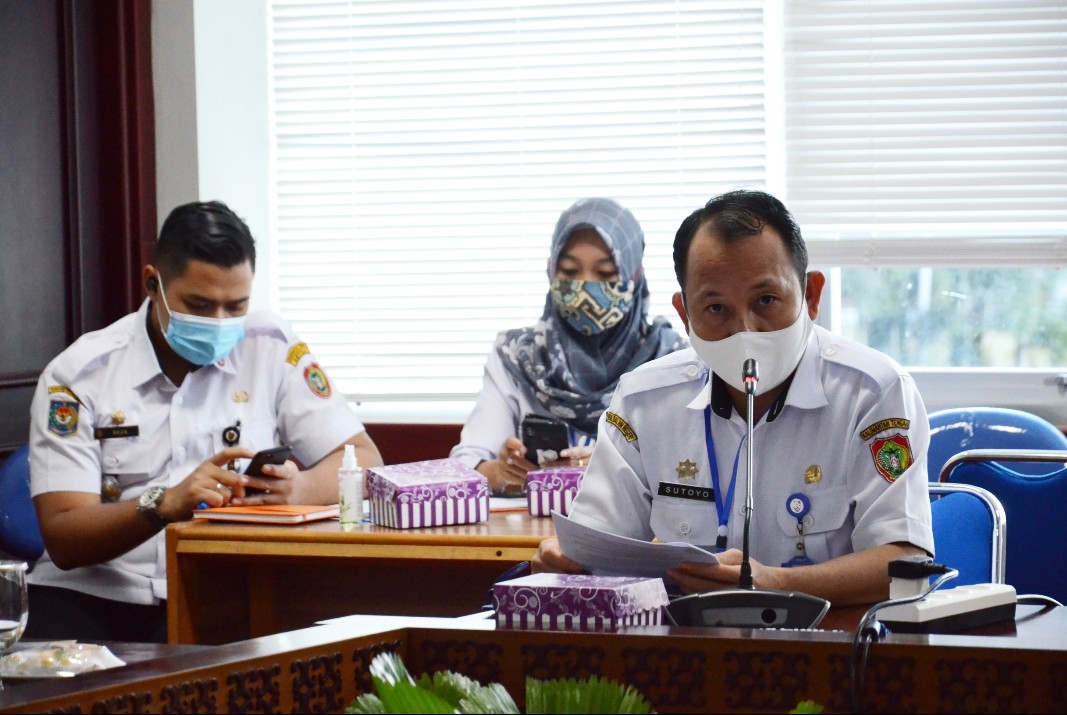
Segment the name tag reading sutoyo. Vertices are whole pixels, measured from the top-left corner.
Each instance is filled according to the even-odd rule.
[[[710,487],[703,487],[665,482],[660,482],[658,486],[658,495],[662,496],[708,502],[714,502],[714,489]]]

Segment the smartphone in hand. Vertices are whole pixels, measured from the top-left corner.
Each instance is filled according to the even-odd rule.
[[[283,464],[292,454],[292,446],[284,445],[259,451],[254,456],[245,470],[244,474],[251,476],[266,478],[273,478],[263,473],[262,468],[265,464],[278,465]],[[245,487],[246,494],[252,495],[264,492],[260,489]]]
[[[570,446],[569,441],[569,432],[566,424],[554,419],[531,414],[525,416],[522,422],[520,438],[527,450],[527,459],[538,464],[542,464],[555,461],[561,458],[559,453]]]

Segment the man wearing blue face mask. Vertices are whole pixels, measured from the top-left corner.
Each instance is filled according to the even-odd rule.
[[[31,486],[47,551],[29,574],[31,616],[26,638],[166,642],[166,582],[163,526],[189,518],[200,503],[212,506],[275,503],[324,504],[336,502],[336,476],[345,443],[355,444],[361,465],[381,465],[380,454],[340,392],[335,390],[307,347],[281,318],[265,311],[247,314],[255,265],[255,244],[246,224],[221,202],[196,202],[175,208],[161,227],[153,265],[144,266],[143,278],[148,297],[138,311],[103,329],[83,336],[48,365],[40,378],[31,409]],[[240,473],[254,452],[282,444],[293,447],[293,457],[283,464],[264,467],[264,477]]]
[[[747,458],[745,362],[752,358],[759,365],[753,411],[753,487],[750,549],[754,587],[809,593],[839,605],[877,602],[889,596],[888,561],[933,552],[926,464],[930,425],[914,380],[891,358],[814,325],[825,277],[807,267],[807,251],[798,226],[782,203],[764,192],[736,191],[715,198],[689,216],[677,231],[674,247],[675,271],[681,290],[673,300],[693,347],[646,364],[623,377],[599,426],[597,448],[571,509],[573,519],[602,530],[642,540],[686,541],[718,552],[718,565],[684,564],[669,574],[687,593],[738,588],[742,555]],[[535,570],[578,571],[552,538],[543,543],[535,559]]]

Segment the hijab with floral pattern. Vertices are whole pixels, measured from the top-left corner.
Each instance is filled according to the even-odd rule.
[[[631,302],[622,319],[607,329],[593,334],[584,334],[562,317],[550,290],[540,321],[533,326],[501,332],[495,345],[507,370],[519,383],[531,387],[537,400],[552,415],[585,434],[595,436],[599,417],[608,405],[620,376],[644,363],[687,346],[686,340],[660,315],[648,321],[649,292],[643,270],[644,234],[634,215],[615,201],[605,198],[588,198],[578,201],[561,214],[555,227],[548,264],[548,278],[551,283],[556,277],[557,261],[573,232],[580,228],[593,228],[603,238],[617,267],[621,284],[632,280]]]

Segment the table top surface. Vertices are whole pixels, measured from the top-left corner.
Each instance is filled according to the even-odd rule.
[[[393,544],[503,546],[536,548],[544,538],[555,536],[551,518],[532,516],[524,510],[510,511],[493,511],[487,521],[469,524],[409,529],[399,529],[378,525],[365,520],[349,531],[343,531],[335,518],[296,525],[244,523],[202,520],[174,523],[167,527],[168,533],[181,542],[209,541],[311,543],[326,544]]]
[[[435,633],[450,632],[449,638],[487,639],[491,642],[512,638],[524,642],[574,643],[575,639],[590,645],[603,637],[634,645],[633,638],[677,638],[689,649],[702,647],[693,640],[706,641],[709,650],[729,649],[731,643],[755,644],[759,641],[801,641],[801,647],[822,648],[851,643],[852,634],[845,630],[823,630],[798,631],[721,628],[675,628],[664,626],[634,626],[607,633],[537,632],[497,628],[490,614],[476,614],[452,619],[385,616],[351,616],[327,621],[309,628],[220,646],[177,646],[107,643],[110,649],[129,663],[123,667],[80,675],[73,678],[33,680],[0,691],[0,710],[48,697],[116,685],[127,688],[141,679],[163,675],[170,678],[186,678],[198,668],[230,667],[265,656],[274,658],[286,653],[318,652],[324,644],[335,651],[337,643],[364,636],[400,634],[413,628],[410,638],[440,638]],[[877,650],[893,656],[896,648],[932,647],[955,650],[969,658],[982,651],[999,658],[1020,658],[1023,652],[1046,654],[1051,661],[1061,662],[1067,649],[1067,608],[1043,608],[1019,605],[1016,620],[964,633],[939,635],[890,634]],[[950,655],[941,649],[939,658]]]

